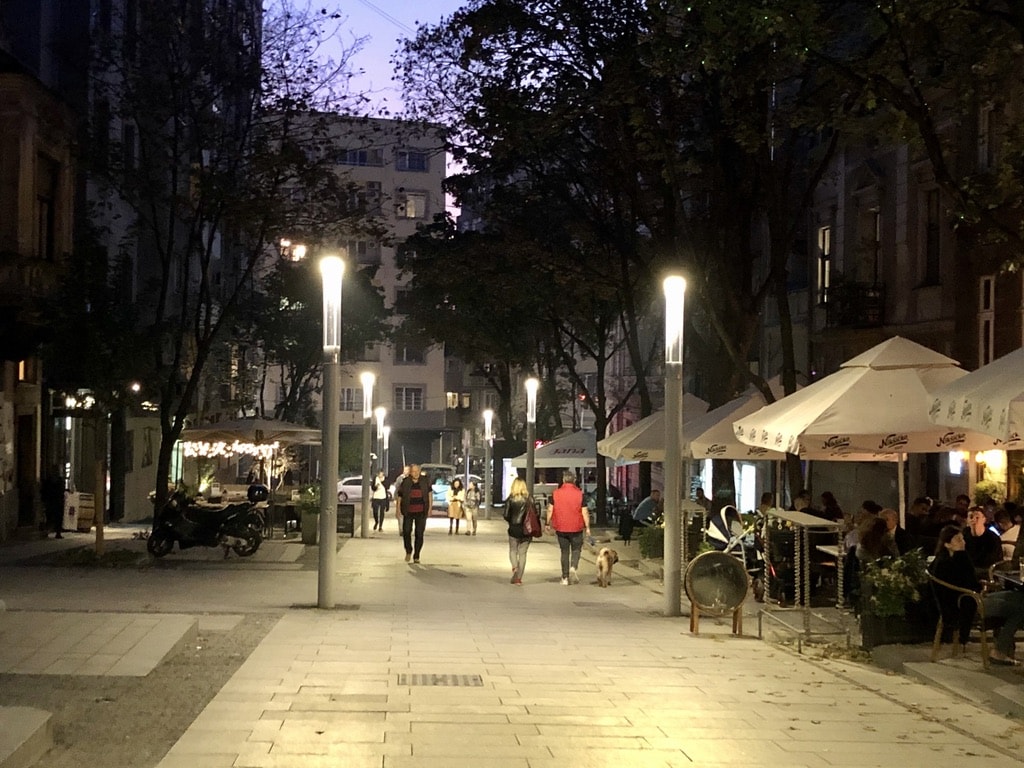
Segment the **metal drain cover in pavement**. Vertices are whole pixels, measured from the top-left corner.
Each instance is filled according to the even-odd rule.
[[[481,675],[433,674],[398,674],[398,685],[419,686],[473,687],[483,687],[483,681]]]

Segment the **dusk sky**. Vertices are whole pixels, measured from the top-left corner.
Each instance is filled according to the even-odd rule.
[[[347,18],[341,25],[345,42],[361,37],[369,37],[361,52],[355,58],[355,64],[367,73],[353,81],[353,89],[360,91],[371,91],[375,93],[375,103],[385,97],[392,109],[400,109],[400,98],[391,81],[392,71],[389,59],[397,47],[396,38],[413,36],[418,23],[435,23],[463,5],[463,0],[344,0],[335,0],[325,3],[329,8],[332,4]]]

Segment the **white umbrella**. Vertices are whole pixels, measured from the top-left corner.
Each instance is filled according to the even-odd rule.
[[[905,504],[902,465],[906,454],[962,450],[985,450],[993,447],[994,438],[974,431],[938,427],[929,420],[928,413],[935,392],[966,374],[953,360],[901,337],[894,337],[845,362],[839,370],[780,400],[734,422],[734,434],[743,443],[797,454],[812,459],[878,461],[899,461],[899,475],[901,518]]]
[[[534,468],[593,468],[597,466],[597,457],[596,438],[593,432],[579,431],[565,433],[534,450]],[[512,467],[527,467],[527,453],[511,459]]]
[[[733,430],[733,422],[758,410],[766,405],[764,397],[758,389],[751,387],[737,398],[688,421],[684,425],[684,452],[696,459],[767,460],[780,460],[785,458],[785,453],[759,446],[754,446],[738,441]],[[780,381],[777,376],[767,384],[777,398],[783,395]]]
[[[806,458],[861,460],[896,460],[901,454],[988,449],[995,445],[992,437],[971,430],[940,428],[930,421],[928,413],[935,392],[967,374],[951,359],[902,337],[894,337],[843,364],[838,371],[784,398],[734,422],[734,434],[743,443],[797,454]]]
[[[936,391],[929,414],[930,419],[936,424],[958,429],[970,429],[990,435],[999,441],[998,449],[1012,450],[1024,448],[1024,348],[1020,348],[960,378]]]
[[[664,462],[665,443],[664,411],[657,411],[631,425],[608,436],[597,443],[597,451],[621,464],[636,463],[641,461],[656,462]],[[690,393],[684,393],[683,413],[688,420],[691,415],[705,414],[708,404]]]

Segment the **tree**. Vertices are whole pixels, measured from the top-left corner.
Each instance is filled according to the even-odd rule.
[[[138,0],[135,14],[121,17],[98,47],[92,69],[97,129],[91,137],[92,177],[105,201],[129,223],[121,245],[137,282],[136,304],[142,311],[133,332],[133,346],[146,353],[158,394],[161,437],[156,480],[157,504],[165,499],[173,446],[195,407],[211,362],[217,358],[238,311],[262,279],[269,246],[284,233],[304,230],[312,220],[326,230],[358,215],[347,203],[348,191],[322,152],[324,137],[321,115],[358,100],[339,89],[337,76],[347,64],[322,58],[318,50],[337,15],[296,10],[287,0],[274,1],[264,12],[258,2],[217,4],[194,0],[173,3]],[[120,142],[109,142],[109,124],[124,126]]]
[[[651,362],[647,317],[658,296],[659,276],[668,267],[682,268],[690,275],[688,358],[704,375],[712,405],[726,401],[753,379],[771,399],[764,381],[749,373],[766,301],[776,302],[785,327],[788,322],[787,265],[803,241],[804,210],[839,138],[836,129],[856,99],[831,87],[827,71],[802,53],[806,46],[832,31],[831,3],[794,0],[765,9],[763,2],[716,3],[526,2],[478,0],[436,27],[422,29],[400,60],[412,103],[424,117],[456,123],[457,151],[472,170],[521,190],[521,198],[561,212],[562,221],[546,218],[547,238],[589,243],[588,275],[613,287],[622,338],[633,366],[642,415],[651,412]],[[784,333],[784,382],[790,392],[796,387],[792,332]]]

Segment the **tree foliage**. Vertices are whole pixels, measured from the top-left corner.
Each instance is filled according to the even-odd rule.
[[[117,18],[109,36],[100,39],[91,70],[96,121],[89,143],[90,176],[119,231],[123,262],[134,277],[139,314],[128,343],[145,355],[159,407],[161,439],[156,482],[158,503],[166,491],[172,448],[196,405],[212,361],[223,360],[227,331],[235,329],[240,307],[253,300],[266,273],[268,250],[282,235],[302,231],[333,232],[362,215],[349,204],[349,189],[331,168],[321,116],[359,103],[337,76],[347,68],[347,49],[338,63],[324,57],[320,49],[338,15],[295,7],[287,0],[277,0],[261,10],[260,3],[167,2],[138,0],[135,15]],[[109,126],[121,127],[119,139],[112,140]]]

